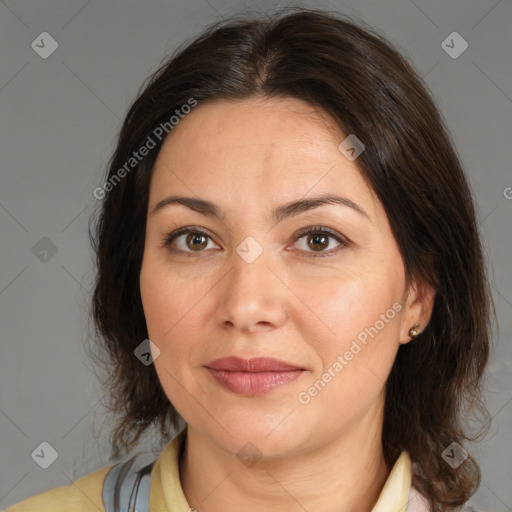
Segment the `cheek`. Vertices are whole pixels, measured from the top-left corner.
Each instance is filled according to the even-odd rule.
[[[302,394],[298,398],[301,404],[307,403],[321,414],[327,408],[334,408],[333,415],[340,420],[340,424],[360,418],[377,399],[382,392],[398,350],[399,303],[393,301],[390,283],[380,283],[380,287],[374,288],[371,282],[355,278],[325,283],[324,290],[328,299],[319,300],[317,295],[312,293],[305,302],[313,305],[312,309],[316,315],[309,314],[296,316],[302,324],[299,328],[303,333],[305,341],[310,344],[318,359],[317,370],[301,390]]]
[[[205,284],[204,277],[197,277],[197,273],[189,277],[169,268],[169,263],[160,261],[155,257],[148,256],[142,265],[140,277],[140,290],[149,338],[160,349],[160,354],[155,360],[155,367],[165,391],[169,395],[179,394],[181,388],[176,379],[180,382],[188,381],[188,371],[199,364],[201,354],[196,352],[193,341],[201,336],[201,332],[204,325],[203,311],[201,307],[204,303],[204,294],[212,287]]]
[[[400,297],[400,287],[395,285],[387,273],[373,273],[369,272],[349,274],[345,272],[329,279],[319,280],[315,282],[297,281],[293,289],[307,307],[300,306],[306,313],[295,317],[303,323],[304,332],[316,333],[315,339],[326,349],[334,347],[341,349],[359,334],[377,324],[376,328],[386,336],[397,330],[398,316],[396,309],[400,307],[396,299]]]
[[[160,265],[147,258],[142,265],[140,279],[140,290],[149,338],[159,349],[159,354],[154,361],[154,365],[164,392],[171,402],[180,410],[182,389],[179,383],[184,380],[180,372],[187,367],[188,353],[187,344],[182,342],[185,331],[183,328],[188,318],[186,314],[191,306],[186,294],[186,290],[182,290],[170,272],[166,272]],[[176,290],[181,290],[177,294]]]
[[[380,268],[372,271],[367,266],[364,272],[350,273],[346,272],[337,274],[336,279],[317,281],[317,287],[301,285],[300,289],[301,297],[310,308],[307,312],[295,316],[297,322],[301,322],[299,329],[303,332],[305,341],[310,344],[319,359],[317,367],[322,369],[310,381],[318,389],[325,389],[317,405],[337,402],[344,410],[365,408],[381,392],[394,361],[398,348],[399,324],[401,305],[395,298],[400,297],[399,273],[393,274]],[[390,279],[389,275],[395,275],[396,279]]]
[[[190,303],[191,299],[187,294],[192,293],[190,289],[183,286],[183,282],[178,282],[171,272],[161,267],[163,266],[149,257],[143,261],[140,278],[140,292],[149,336],[160,348],[164,348],[165,342],[178,329],[180,320],[186,315],[187,309],[193,307]]]

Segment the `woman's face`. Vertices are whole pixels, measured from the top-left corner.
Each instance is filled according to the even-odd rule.
[[[198,106],[175,126],[158,155],[151,183],[144,254],[140,277],[141,294],[150,340],[161,350],[154,363],[165,393],[189,426],[234,454],[249,441],[268,457],[315,449],[340,435],[363,441],[370,433],[378,437],[384,399],[384,386],[400,344],[411,341],[407,331],[416,321],[426,325],[428,314],[419,292],[406,290],[403,262],[382,206],[355,166],[338,147],[346,137],[309,105],[296,99],[252,99],[240,101],[218,101]],[[214,372],[206,367],[213,360],[230,356],[243,358],[272,357],[292,364],[302,370],[261,374]],[[195,209],[176,202],[154,208],[172,195],[196,200]],[[325,195],[343,197],[342,202],[314,203],[315,199]],[[168,235],[186,226],[186,230],[164,246]],[[268,382],[286,383],[269,389]],[[282,207],[297,202],[296,207]]]

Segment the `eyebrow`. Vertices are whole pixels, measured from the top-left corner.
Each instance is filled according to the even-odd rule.
[[[286,219],[325,205],[339,205],[349,207],[371,222],[371,219],[364,209],[348,198],[330,194],[290,202],[276,208],[272,213],[272,217],[276,222],[280,222]],[[199,213],[204,215],[218,218],[222,220],[224,217],[219,207],[210,201],[204,199],[182,196],[170,196],[160,201],[153,209],[152,216],[167,206],[175,204],[179,204]]]

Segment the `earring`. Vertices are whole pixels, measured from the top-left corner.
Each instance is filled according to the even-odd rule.
[[[420,325],[420,323],[416,323],[410,328],[409,333],[409,334],[412,338],[416,338],[422,331],[417,330],[417,329]]]

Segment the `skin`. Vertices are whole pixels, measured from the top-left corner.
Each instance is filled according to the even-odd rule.
[[[254,98],[241,101],[216,101],[197,106],[169,134],[158,156],[151,182],[144,255],[140,276],[141,295],[150,338],[161,351],[154,364],[165,393],[188,424],[186,446],[179,465],[182,488],[189,504],[200,512],[312,510],[358,512],[371,511],[391,470],[383,459],[381,436],[386,382],[400,344],[411,342],[408,330],[418,321],[424,329],[432,313],[433,291],[421,282],[406,288],[404,265],[384,209],[353,161],[349,161],[337,148],[344,136],[326,114],[299,100]],[[263,395],[247,398],[218,386],[204,365],[217,358],[232,355],[247,357],[268,356],[291,362],[307,370],[297,380]],[[307,405],[296,399],[323,375],[364,329],[373,325],[397,302],[402,308]],[[271,216],[272,209],[285,203],[329,193],[347,197],[366,211],[369,220],[345,205],[325,205],[275,223]],[[182,205],[169,205],[152,214],[155,204],[172,194],[212,200],[225,213],[222,220],[196,212]],[[209,236],[187,242],[187,232],[165,247],[163,241],[168,233],[185,226],[201,227]],[[349,244],[345,247],[333,237],[315,242],[313,235],[296,235],[299,229],[321,225],[331,229]],[[247,236],[255,238],[263,252],[250,264],[235,251]],[[236,455],[250,441],[263,457],[249,468]]]

